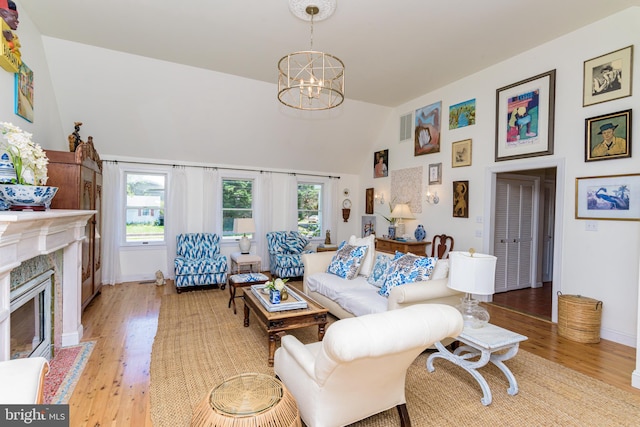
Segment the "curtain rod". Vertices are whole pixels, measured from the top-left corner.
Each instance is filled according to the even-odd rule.
[[[304,173],[289,172],[285,172],[269,170],[263,170],[243,168],[237,168],[213,166],[189,165],[171,164],[155,163],[151,162],[131,161],[105,160],[101,160],[104,162],[108,162],[117,164],[120,162],[130,164],[153,165],[161,166],[184,167],[189,167],[207,169],[217,169],[238,171],[257,172],[263,173],[266,172],[282,174],[287,174],[297,176],[297,175],[306,176],[327,178],[334,179],[341,179],[340,176],[325,175]]]

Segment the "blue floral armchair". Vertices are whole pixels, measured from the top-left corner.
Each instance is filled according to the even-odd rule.
[[[225,287],[227,278],[227,260],[226,256],[220,254],[220,249],[219,244],[220,238],[217,234],[207,233],[188,233],[177,235],[177,255],[174,261],[175,281],[178,294],[186,288],[198,286],[209,285],[213,286],[220,284],[222,289]]]
[[[313,250],[304,250],[308,244],[309,240],[296,231],[278,231],[276,232],[270,232],[266,234],[270,261],[270,271],[272,276],[285,278],[298,277],[303,276],[304,272],[304,267],[301,258],[302,253],[313,253]]]

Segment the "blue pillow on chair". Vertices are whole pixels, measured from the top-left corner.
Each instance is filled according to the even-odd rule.
[[[281,247],[285,253],[289,253],[296,254],[301,253],[308,244],[309,240],[297,233],[288,233],[285,239],[281,244]]]

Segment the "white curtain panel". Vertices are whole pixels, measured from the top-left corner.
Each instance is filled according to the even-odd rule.
[[[339,206],[338,206],[340,181],[339,178],[328,178],[326,185],[326,190],[327,198],[324,209],[325,226],[325,230],[330,230],[332,243],[336,243],[337,236],[338,222],[341,217],[337,214],[341,211]]]
[[[122,174],[118,164],[110,161],[105,161],[103,164],[103,208],[102,219],[103,223],[102,236],[103,251],[102,280],[103,284],[113,285],[121,282],[121,275],[119,251],[122,220],[124,211],[123,201]],[[109,213],[105,216],[104,207],[109,205]]]
[[[210,168],[205,168],[203,175],[203,231],[209,233],[215,233],[222,236],[222,226],[219,212],[221,212],[221,187],[222,187],[220,174],[218,169]]]
[[[256,246],[256,255],[260,256],[262,260],[262,270],[270,270],[268,246],[266,239],[266,232],[273,231],[273,189],[272,176],[271,172],[261,172],[256,181],[256,188],[255,192],[256,198],[256,202],[254,205],[254,216],[256,227],[256,234],[254,238]]]
[[[285,183],[285,199],[284,201],[285,207],[284,211],[286,215],[285,220],[285,229],[288,231],[294,231],[298,229],[297,225],[298,221],[298,207],[297,203],[298,185],[298,180],[296,174],[288,174]],[[274,231],[283,231],[281,230],[271,230]]]
[[[167,192],[167,201],[165,205],[165,235],[167,251],[167,271],[165,276],[169,278],[174,278],[174,271],[173,267],[176,254],[176,237],[178,234],[185,233],[187,229],[187,193],[188,189],[186,172],[185,167],[179,166],[174,166],[170,174]]]

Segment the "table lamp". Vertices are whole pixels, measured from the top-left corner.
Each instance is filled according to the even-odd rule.
[[[249,254],[251,246],[251,243],[249,239],[246,235],[248,233],[250,234],[256,231],[255,227],[255,223],[253,218],[235,218],[234,221],[234,234],[243,234],[239,241],[240,250],[242,254]]]
[[[467,252],[458,252],[454,251],[449,253],[449,268],[448,287],[452,289],[466,293],[465,297],[461,298],[461,304],[457,307],[463,315],[465,326],[469,326],[473,328],[480,328],[489,322],[489,314],[487,310],[478,304],[480,302],[472,298],[472,294],[483,295],[492,295],[495,291],[495,273],[497,257],[491,255],[479,254],[472,249]]]
[[[406,219],[415,219],[415,217],[412,213],[408,205],[409,204],[397,204],[393,209],[390,215],[390,218],[398,220],[397,225],[396,236],[404,236],[405,228],[403,220]]]

